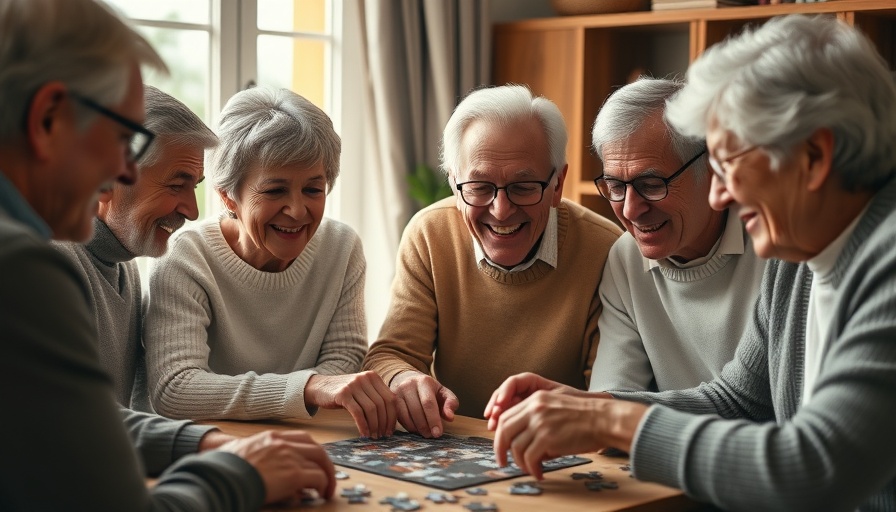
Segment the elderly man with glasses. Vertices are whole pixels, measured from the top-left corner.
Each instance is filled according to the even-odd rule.
[[[437,438],[444,431],[442,420],[452,421],[455,413],[479,416],[492,391],[508,376],[521,371],[533,372],[584,390],[598,343],[598,319],[601,309],[597,290],[608,251],[621,232],[615,224],[583,207],[561,199],[567,167],[565,155],[567,136],[561,113],[553,103],[518,85],[475,90],[457,106],[443,133],[442,166],[456,195],[419,212],[409,223],[402,238],[388,316],[362,367],[379,373],[397,395],[399,420],[408,430]]]
[[[590,384],[590,390],[658,391],[689,388],[713,379],[733,356],[739,339],[750,316],[766,262],[756,256],[740,219],[726,210],[713,210],[707,199],[711,180],[704,141],[684,138],[664,121],[665,102],[685,85],[682,81],[642,78],[610,95],[595,121],[592,136],[594,151],[603,162],[604,174],[595,180],[599,192],[608,200],[627,231],[611,249],[599,291],[604,308],[599,324],[602,340],[597,354]]]

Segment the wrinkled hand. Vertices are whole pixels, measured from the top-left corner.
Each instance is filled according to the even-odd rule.
[[[507,464],[507,452],[510,451],[517,465],[524,471],[539,479],[543,479],[541,462],[555,457],[594,451],[609,446],[629,451],[638,423],[647,409],[646,405],[630,402],[602,399],[592,396],[574,395],[540,390],[504,412],[499,418],[493,446],[498,464],[503,467]]]
[[[339,375],[334,376],[314,375],[307,382],[304,394],[306,403],[324,408],[344,408],[352,415],[361,436],[377,438],[391,435],[394,430],[397,416],[395,396],[376,373],[368,371],[355,374]]]
[[[224,433],[219,430],[210,430],[203,435],[197,447],[197,451],[200,452],[217,449],[226,443],[239,438]]]
[[[439,437],[444,431],[442,419],[449,422],[454,420],[454,411],[459,407],[459,401],[453,392],[428,375],[414,371],[406,371],[395,376],[390,383],[390,388],[397,396],[397,409],[399,422],[410,432],[416,432],[426,438]]]
[[[527,372],[508,377],[493,393],[484,411],[484,416],[488,421],[487,429],[491,430],[495,429],[503,412],[513,407],[537,391],[543,390],[569,394],[577,394],[578,390],[569,386],[544,378],[536,374]]]
[[[265,502],[269,504],[287,500],[300,499],[303,489],[315,489],[319,495],[328,499],[332,497],[336,484],[334,467],[324,449],[312,439],[310,435],[302,431],[265,431],[246,438],[233,440],[221,446],[220,450],[233,453],[241,457],[251,464],[259,473],[264,483],[266,494]]]

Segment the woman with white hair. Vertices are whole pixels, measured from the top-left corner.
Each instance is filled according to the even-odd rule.
[[[373,372],[356,373],[367,350],[363,295],[366,266],[359,237],[349,226],[323,217],[326,198],[338,175],[341,142],[325,112],[292,91],[257,88],[243,91],[231,98],[221,114],[220,143],[210,159],[213,184],[227,209],[224,215],[181,234],[155,269],[150,280],[151,299],[145,329],[150,394],[155,411],[170,417],[198,419],[234,419],[311,418],[318,408],[344,407],[351,413],[362,436],[390,436],[396,420],[393,394]]]
[[[715,380],[687,390],[658,393],[618,392],[584,395],[531,376],[512,377],[495,393],[489,414],[497,423],[495,450],[499,460],[511,446],[515,461],[529,471],[547,454],[577,453],[608,445],[630,452],[635,477],[683,489],[691,496],[729,510],[896,510],[896,398],[896,134],[896,88],[884,59],[858,30],[830,16],[811,17],[795,15],[773,19],[709,50],[689,68],[687,86],[667,104],[667,119],[683,134],[706,138],[713,178],[708,200],[715,209],[729,208],[741,218],[758,255],[769,258],[755,308],[734,357]]]

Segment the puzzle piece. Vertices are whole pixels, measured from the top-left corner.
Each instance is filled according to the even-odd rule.
[[[338,480],[344,480],[349,478],[348,474],[342,471],[336,471],[335,474],[335,478]]]
[[[497,507],[494,503],[476,502],[472,502],[463,506],[472,512],[495,512],[499,509]]]
[[[438,504],[445,503],[457,503],[459,499],[455,496],[450,494],[438,492],[431,492],[426,495],[426,499]]]
[[[467,494],[472,495],[479,496],[486,495],[489,493],[486,489],[478,487],[473,487],[475,488],[466,489]]]

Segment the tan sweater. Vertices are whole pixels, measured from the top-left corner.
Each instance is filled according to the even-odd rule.
[[[480,269],[475,261],[473,241],[453,198],[447,198],[419,212],[406,227],[400,246],[389,311],[379,336],[364,361],[363,369],[377,371],[387,383],[398,373],[409,369],[429,373],[459,396],[459,414],[480,417],[492,392],[510,375],[527,371],[586,390],[593,357],[599,340],[597,322],[601,307],[597,289],[609,250],[621,231],[615,224],[577,204],[564,200],[558,208],[558,258],[556,270],[541,260],[522,272],[510,273],[491,267]]]

